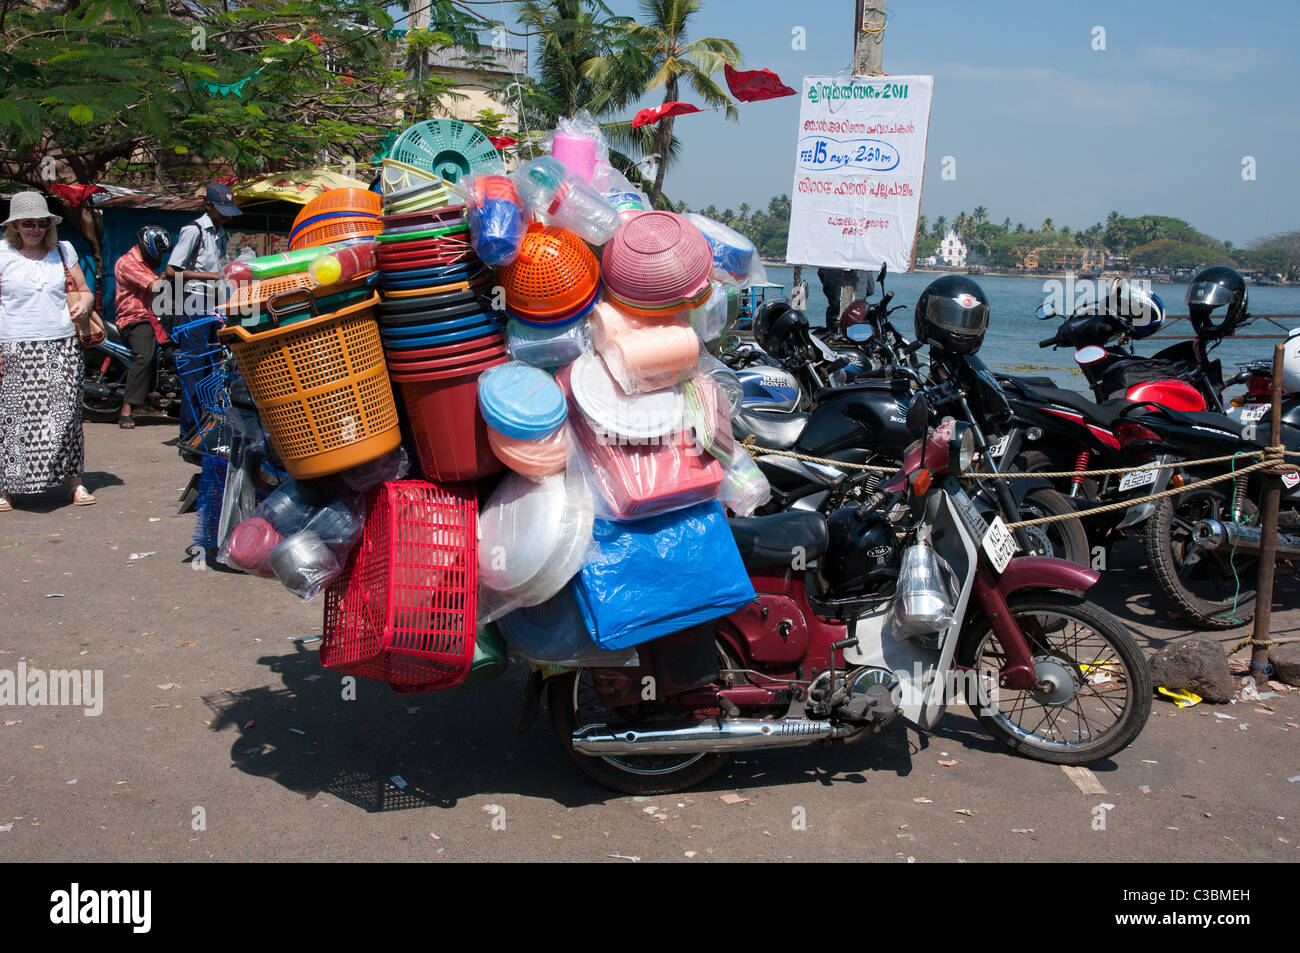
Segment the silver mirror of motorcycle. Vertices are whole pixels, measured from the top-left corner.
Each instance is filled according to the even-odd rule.
[[[1036,309],[1035,316],[1040,320],[1046,320],[1056,316],[1056,313],[1045,304],[1040,306]]]

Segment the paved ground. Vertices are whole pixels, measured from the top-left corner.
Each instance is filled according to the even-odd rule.
[[[755,752],[690,794],[640,800],[599,789],[570,765],[543,716],[523,735],[514,730],[524,672],[518,665],[486,689],[403,697],[365,681],[355,702],[341,699],[339,679],[322,668],[302,638],[319,634],[321,606],[301,603],[272,582],[195,566],[187,554],[194,517],[174,517],[176,497],[194,469],[177,459],[170,426],[141,426],[131,433],[93,424],[87,428],[88,483],[101,502],[78,509],[52,497],[23,499],[0,523],[0,670],[86,668],[104,671],[104,711],[94,718],[68,707],[0,707],[0,861],[521,860],[834,860],[1295,861],[1300,852],[1300,761],[1300,692],[1283,693],[1265,702],[1180,710],[1160,700],[1146,730],[1130,748],[1092,769],[1107,794],[1084,794],[1059,768],[1011,756],[960,713],[930,735],[896,724],[876,739],[845,748]],[[1148,653],[1188,633],[1156,615],[1134,551],[1121,551],[1101,587],[1105,602],[1138,632]],[[1274,623],[1280,634],[1300,631],[1300,587],[1290,578],[1279,587]],[[1243,636],[1236,631],[1216,637],[1227,645]]]

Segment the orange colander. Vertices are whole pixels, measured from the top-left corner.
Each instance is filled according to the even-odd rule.
[[[582,239],[566,229],[533,223],[525,234],[517,261],[498,270],[498,278],[505,291],[505,302],[508,310],[527,319],[545,322],[562,321],[585,308],[597,292],[601,273],[597,259]]]

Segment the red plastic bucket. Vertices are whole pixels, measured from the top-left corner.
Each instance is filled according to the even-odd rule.
[[[436,358],[409,360],[388,358],[390,377],[394,375],[398,377],[414,373],[420,373],[427,370],[447,370],[459,367],[472,366],[490,360],[507,355],[507,349],[503,344],[470,353]]]
[[[407,411],[417,454],[427,477],[442,482],[454,482],[477,479],[502,470],[503,466],[492,451],[487,435],[487,426],[478,409],[478,377],[486,368],[507,362],[505,354],[467,367],[394,376],[393,380]]]
[[[504,335],[495,334],[488,337],[473,339],[453,344],[408,350],[396,349],[386,349],[386,356],[390,364],[395,361],[434,359],[460,354],[469,354],[478,350],[505,344]]]

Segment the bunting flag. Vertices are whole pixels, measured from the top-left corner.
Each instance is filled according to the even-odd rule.
[[[674,101],[663,104],[659,107],[640,110],[635,116],[632,122],[632,128],[638,128],[642,126],[656,123],[665,118],[678,115],[701,112],[705,110],[685,102]]]
[[[85,185],[56,183],[48,183],[48,188],[59,197],[63,204],[69,208],[75,208],[84,202],[91,196],[98,193],[106,193],[108,190],[98,185]]]
[[[499,150],[503,150],[509,147],[517,144],[518,140],[509,136],[489,136],[488,138],[495,148]]]
[[[737,71],[729,65],[723,65],[727,84],[732,95],[741,102],[750,102],[797,95],[796,91],[783,83],[778,75],[767,69],[747,71]]]

